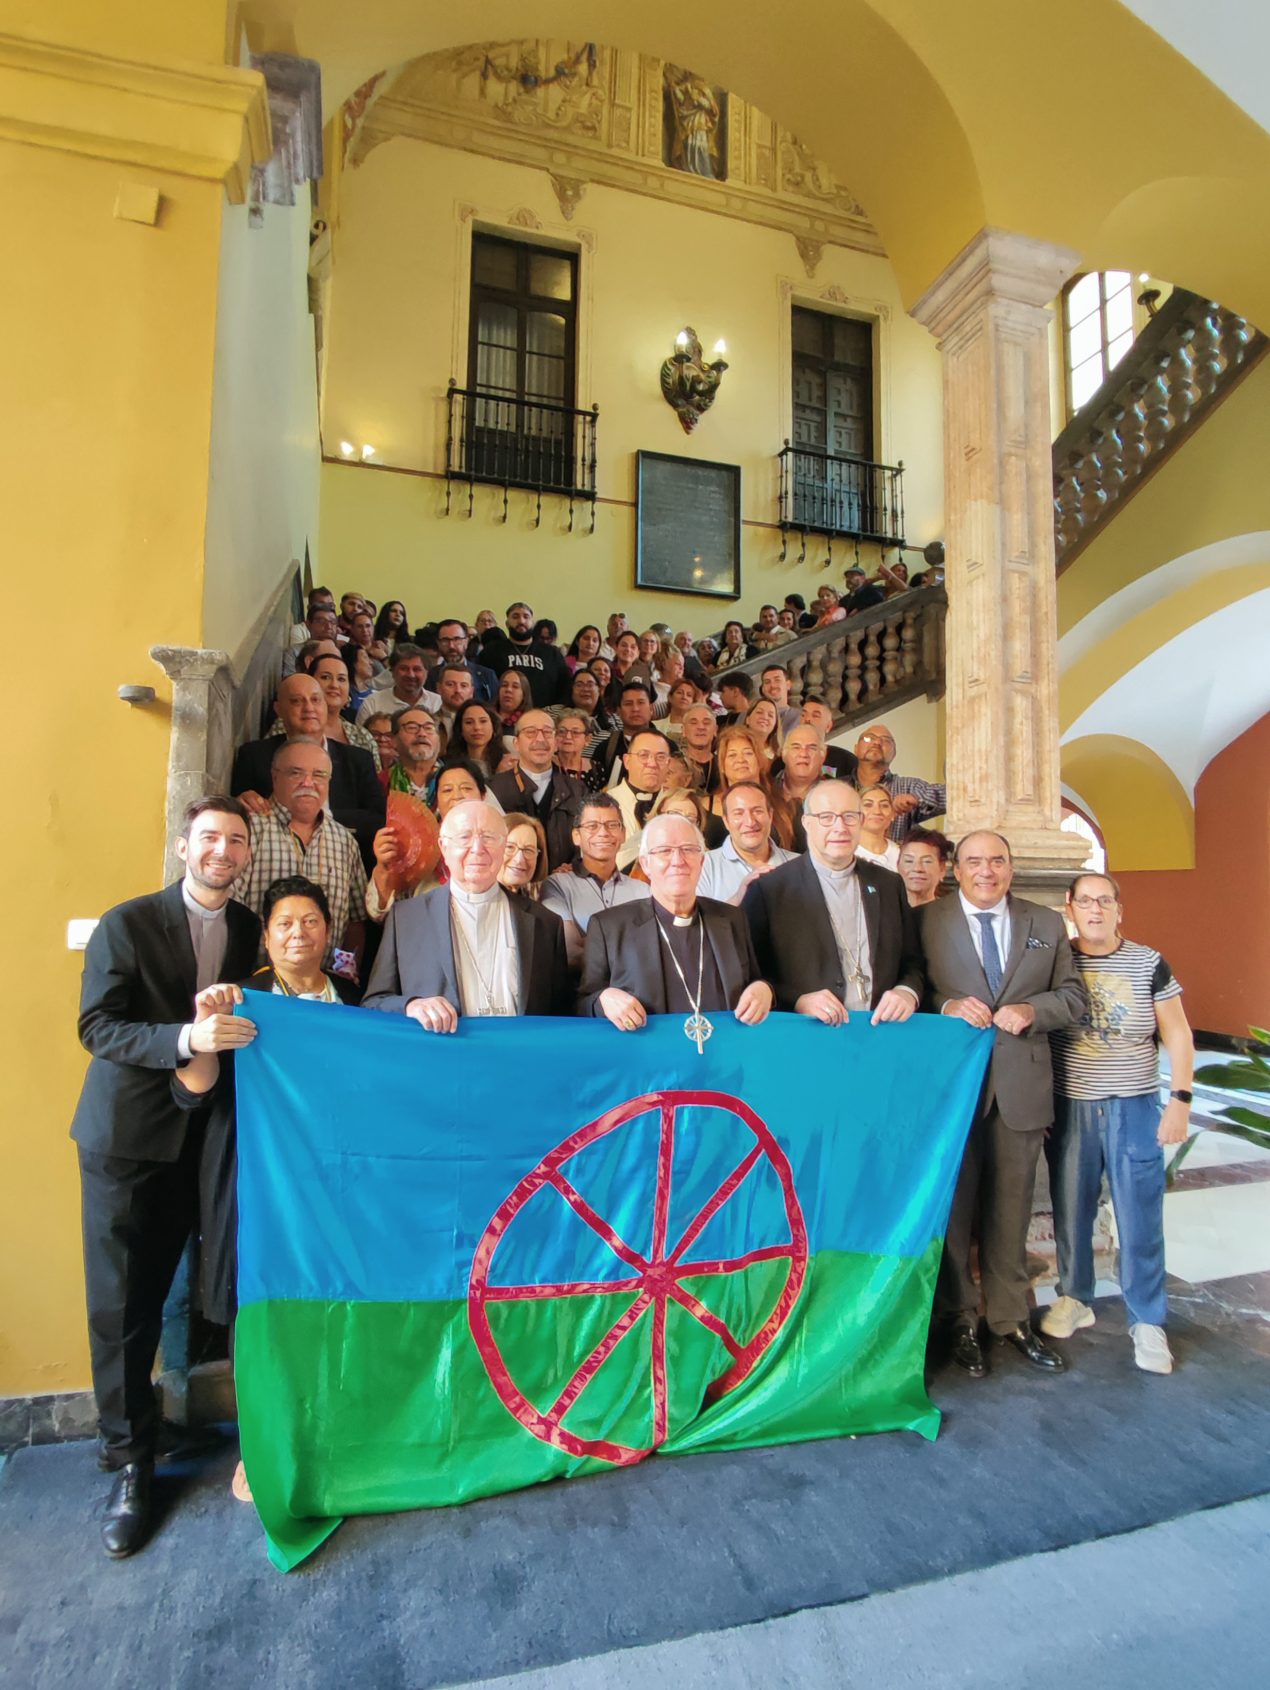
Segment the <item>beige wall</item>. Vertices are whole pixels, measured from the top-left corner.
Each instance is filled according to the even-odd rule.
[[[226,206],[222,217],[205,550],[202,644],[234,653],[283,575],[303,560],[307,541],[316,568],[320,456],[318,436],[313,321],[307,312],[308,195],[301,187],[297,206],[266,206],[262,227],[249,227],[247,206]]]
[[[878,455],[904,459],[908,538],[919,545],[942,532],[940,361],[931,337],[906,316],[887,260],[827,247],[814,281],[808,280],[791,236],[592,184],[571,223],[563,219],[545,172],[415,141],[393,140],[341,177],[323,427],[328,457],[342,439],[376,446],[376,463],[414,474],[327,464],[322,477],[323,579],[337,591],[354,585],[377,599],[403,598],[415,622],[526,598],[567,632],[620,606],[639,625],[661,618],[700,633],[796,589],[810,596],[823,578],[840,581],[847,550],[836,546],[831,576],[821,571],[826,545],[814,540],[800,568],[797,539],[780,564],[776,453],[790,432],[789,317],[791,300],[878,319]],[[473,224],[581,248],[578,402],[600,406],[598,479],[601,497],[596,534],[564,534],[568,510],[548,500],[536,531],[532,497],[513,493],[508,523],[502,524],[502,493],[479,488],[471,521],[465,494],[444,518],[444,394],[450,375],[466,380],[468,260]],[[634,590],[635,452],[641,449],[740,464],[743,478],[743,576],[740,602]],[[694,325],[707,347],[724,337],[730,365],[714,407],[688,438],[659,393],[658,368],[684,324]],[[507,228],[513,213],[541,223],[540,230]]]

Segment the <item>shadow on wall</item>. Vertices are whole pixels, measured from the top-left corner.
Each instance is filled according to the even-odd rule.
[[[1270,717],[1267,713],[1207,766],[1196,788],[1194,869],[1119,871],[1112,865],[1122,889],[1127,934],[1152,945],[1166,957],[1184,987],[1186,1011],[1194,1028],[1242,1037],[1250,1025],[1266,1025],[1270,1017],[1270,768]],[[1149,813],[1139,825],[1153,825]]]

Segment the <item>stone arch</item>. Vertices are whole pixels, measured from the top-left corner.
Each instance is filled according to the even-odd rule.
[[[1181,783],[1156,752],[1138,742],[1119,735],[1095,733],[1063,745],[1061,752],[1062,781],[1087,807],[1104,837],[1111,872],[1190,868],[1195,866],[1195,827],[1193,807]]]

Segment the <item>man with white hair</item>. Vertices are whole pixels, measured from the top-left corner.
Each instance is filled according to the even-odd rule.
[[[647,900],[615,907],[596,914],[587,925],[578,1009],[580,1015],[603,1015],[622,1032],[643,1028],[650,1013],[683,1017],[683,1031],[701,1053],[713,1030],[709,1015],[732,1012],[743,1025],[757,1025],[767,1017],[774,999],[771,987],[760,979],[747,923],[737,908],[696,896],[706,851],[700,830],[686,817],[668,814],[653,818],[642,830],[638,856],[653,895]]]
[[[570,993],[562,926],[558,917],[536,903],[511,896],[497,883],[507,839],[507,821],[499,811],[480,799],[458,803],[444,818],[440,832],[441,851],[449,874],[449,883],[419,897],[395,902],[386,921],[383,940],[370,977],[363,1007],[408,1015],[428,1032],[454,1033],[462,1016],[552,1015],[568,1012]]]

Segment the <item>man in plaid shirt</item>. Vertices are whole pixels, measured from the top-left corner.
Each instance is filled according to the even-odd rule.
[[[891,794],[896,815],[888,831],[890,839],[902,844],[911,829],[946,812],[946,787],[941,783],[930,782],[918,777],[898,775],[891,772],[891,764],[897,751],[894,737],[884,724],[875,724],[862,732],[854,749],[859,765],[854,781],[860,790],[873,785],[884,785]]]
[[[251,794],[251,863],[233,884],[232,897],[260,915],[265,892],[276,879],[301,874],[323,887],[331,909],[330,943],[325,963],[337,947],[346,946],[346,928],[366,919],[366,877],[355,836],[324,809],[331,776],[331,760],[321,740],[304,738],[279,741],[272,760],[272,796],[267,800]],[[389,901],[387,883],[380,889],[385,902]],[[377,883],[384,870],[376,866]]]

